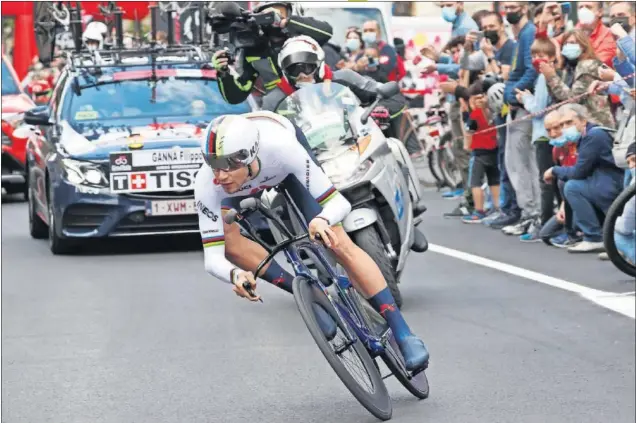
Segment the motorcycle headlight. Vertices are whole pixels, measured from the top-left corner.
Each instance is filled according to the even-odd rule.
[[[104,187],[108,186],[107,180],[104,174],[97,165],[89,162],[84,162],[66,158],[61,161],[62,162],[66,179],[69,183],[76,185],[88,185]]]
[[[12,141],[11,136],[14,130],[20,126],[23,121],[23,114],[19,113],[15,113],[11,114],[2,114],[2,145],[12,145]]]
[[[371,160],[367,160],[363,162],[359,162],[360,157],[357,152],[352,151],[351,154],[347,153],[341,155],[335,158],[326,161],[322,163],[323,169],[334,185],[337,188],[351,184],[357,181],[365,175],[371,166]]]

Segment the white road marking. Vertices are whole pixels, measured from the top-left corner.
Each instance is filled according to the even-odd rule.
[[[526,269],[457,250],[434,244],[429,244],[429,251],[437,253],[482,266],[510,274],[567,291],[575,293],[592,302],[603,307],[634,319],[636,318],[636,297],[630,296],[634,293],[615,293],[603,291],[595,289]]]

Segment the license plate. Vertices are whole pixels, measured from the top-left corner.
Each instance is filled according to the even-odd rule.
[[[196,214],[195,201],[194,199],[188,199],[186,200],[164,200],[150,201],[146,208],[146,216],[159,216],[182,215]]]

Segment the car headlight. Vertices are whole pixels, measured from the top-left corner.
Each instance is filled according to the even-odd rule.
[[[95,163],[84,162],[66,158],[62,160],[66,180],[72,184],[77,185],[88,185],[104,187],[108,187],[108,182],[104,174]]]

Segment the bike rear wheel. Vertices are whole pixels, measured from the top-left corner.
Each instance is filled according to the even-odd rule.
[[[368,352],[360,340],[356,339],[353,343],[345,348],[346,344],[345,327],[347,323],[342,321],[324,293],[307,279],[298,275],[293,282],[293,294],[300,313],[310,333],[324,356],[342,382],[358,401],[374,416],[385,421],[390,419],[392,415],[392,403],[386,387],[378,370]],[[338,332],[332,341],[328,341],[316,320],[314,307],[320,307],[337,323]],[[351,369],[346,365],[348,361],[342,358],[349,356],[357,369]],[[367,380],[361,381],[355,380],[359,376]]]

